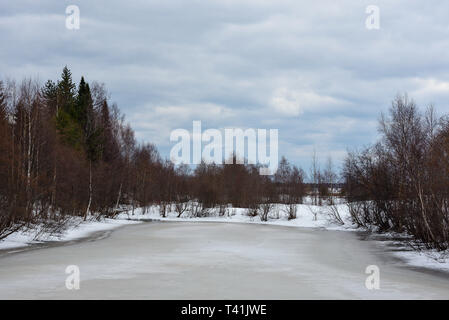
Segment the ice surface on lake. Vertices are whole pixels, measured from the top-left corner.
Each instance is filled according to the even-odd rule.
[[[108,238],[97,241],[83,242],[0,256],[0,298],[76,299],[80,298],[95,299],[305,299],[361,298],[368,299],[399,298],[449,298],[449,278],[404,267],[403,263],[384,251],[383,247],[372,241],[360,241],[356,233],[252,224],[245,224],[169,222],[154,222],[127,226],[114,231]],[[68,265],[79,265],[81,282],[79,290],[68,290],[65,286],[66,277],[65,270]],[[366,277],[365,270],[368,265],[377,265],[380,270],[380,290],[368,290],[365,286]]]

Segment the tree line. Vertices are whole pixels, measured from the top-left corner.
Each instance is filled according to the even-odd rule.
[[[380,140],[375,144],[357,152],[350,152],[346,160],[343,171],[346,184],[345,189],[352,219],[357,225],[370,228],[374,227],[381,231],[406,232],[413,237],[416,246],[444,250],[449,247],[449,119],[447,115],[438,117],[432,105],[424,112],[420,112],[415,102],[406,96],[396,96],[387,115],[382,115],[379,122]]]
[[[147,209],[152,203],[160,206],[161,215],[165,215],[168,205],[174,204],[180,216],[194,202],[197,207],[188,209],[195,215],[207,215],[210,208],[231,206],[248,208],[250,214],[259,214],[265,220],[273,202],[280,202],[290,206],[289,217],[294,218],[296,214],[293,204],[300,203],[307,191],[305,183],[306,176],[303,170],[291,164],[283,157],[275,176],[259,176],[257,166],[244,164],[221,165],[202,162],[192,171],[188,165],[174,166],[171,161],[162,158],[154,145],[150,143],[137,143],[133,129],[126,122],[116,104],[110,104],[108,94],[104,85],[97,82],[88,83],[82,76],[77,86],[73,80],[71,72],[66,66],[57,81],[48,80],[43,86],[31,79],[25,79],[19,83],[12,81],[0,82],[0,239],[20,229],[38,223],[53,228],[60,228],[68,218],[75,216],[86,219],[93,214],[108,217],[114,216],[122,206]],[[315,183],[312,189],[324,197],[330,184],[316,168],[311,174]]]
[[[229,165],[202,162],[193,169],[187,165],[174,166],[172,162],[161,157],[156,147],[150,143],[137,143],[133,129],[127,123],[116,104],[111,104],[105,86],[95,81],[89,83],[82,77],[76,86],[70,71],[66,66],[57,82],[50,80],[43,85],[28,78],[18,83],[12,81],[0,82],[0,239],[18,230],[40,223],[51,231],[62,227],[70,217],[113,217],[123,208],[143,208],[144,213],[151,205],[157,204],[162,217],[174,208],[179,217],[187,212],[192,216],[207,216],[217,207],[219,214],[224,214],[228,206],[246,208],[248,214],[266,221],[274,203],[282,203],[289,219],[296,218],[297,205],[303,202],[304,196],[309,195],[314,205],[333,204],[339,180],[330,158],[321,170],[314,152],[309,174],[282,157],[275,176],[260,176],[258,165],[238,164],[235,160]],[[381,136],[378,142],[357,152],[349,152],[342,170],[343,185],[342,193],[347,199],[352,220],[356,225],[381,231],[408,232],[418,244],[444,251],[449,247],[449,116],[437,116],[433,106],[421,113],[414,102],[406,96],[398,96],[393,102],[388,114],[381,116],[379,128]]]

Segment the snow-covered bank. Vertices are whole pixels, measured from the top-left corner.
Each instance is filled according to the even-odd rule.
[[[261,221],[260,216],[250,217],[246,208],[227,208],[220,216],[220,210],[216,208],[208,211],[208,215],[204,217],[191,217],[189,211],[184,212],[179,218],[174,206],[167,211],[166,217],[162,217],[158,206],[147,207],[145,214],[142,208],[135,209],[134,214],[130,211],[119,214],[115,219],[103,219],[99,221],[83,221],[79,218],[74,218],[70,226],[62,234],[50,235],[43,233],[36,238],[37,229],[17,232],[0,241],[0,250],[17,248],[47,241],[67,241],[85,238],[96,232],[111,230],[124,225],[138,223],[146,220],[165,221],[204,222],[243,223],[309,228],[342,231],[363,231],[352,225],[348,208],[345,204],[341,203],[332,207],[337,210],[344,224],[338,223],[328,215],[332,211],[330,206],[316,206],[308,204],[298,204],[296,218],[288,220],[285,206],[281,204],[275,204],[268,217],[268,221]],[[391,234],[384,234],[382,241],[371,239],[382,245],[395,256],[401,259],[410,266],[435,269],[449,272],[449,253],[441,253],[429,250],[419,251],[410,250],[405,241],[397,240],[399,235]]]
[[[257,223],[275,225],[296,227],[323,228],[331,230],[356,230],[350,226],[349,219],[345,205],[338,205],[342,211],[342,217],[346,221],[345,225],[339,225],[334,223],[330,223],[327,217],[323,212],[323,207],[308,205],[297,205],[298,210],[296,219],[288,220],[283,209],[283,205],[274,205],[267,222],[262,222],[259,216],[253,217],[247,216],[247,208],[227,208],[227,214],[220,216],[217,208],[210,211],[208,217],[189,217],[187,212],[178,218],[176,211],[168,210],[166,217],[161,217],[159,207],[155,205],[147,208],[147,213],[143,214],[143,208],[137,208],[132,215],[131,211],[117,215],[115,219],[110,219],[92,220],[84,221],[80,218],[72,218],[67,228],[59,234],[50,234],[43,232],[42,233],[37,225],[32,229],[18,231],[10,235],[4,239],[0,240],[0,250],[18,248],[49,241],[67,241],[85,238],[96,232],[103,231],[112,230],[123,225],[137,223],[147,220],[168,221],[211,222]]]
[[[419,251],[410,247],[407,243],[406,237],[402,240],[398,240],[398,234],[387,234],[383,236],[388,240],[378,241],[395,256],[405,262],[407,265],[418,268],[427,268],[435,270],[449,272],[449,252],[439,252],[435,250],[425,249]],[[387,239],[391,237],[391,241]]]
[[[343,230],[352,231],[356,230],[350,221],[347,206],[343,204],[335,205],[345,223],[342,225],[331,221],[326,210],[327,206],[320,206],[300,204],[297,205],[297,212],[296,219],[288,220],[287,215],[284,209],[284,205],[276,204],[273,208],[268,216],[268,221],[261,221],[260,216],[251,217],[247,213],[247,208],[226,208],[226,213],[220,216],[218,208],[209,210],[208,215],[204,217],[191,217],[187,211],[178,218],[178,213],[173,210],[168,210],[165,218],[161,216],[158,206],[152,206],[147,208],[146,213],[143,213],[143,209],[139,208],[134,211],[134,214],[130,211],[122,213],[117,216],[118,219],[143,220],[172,221],[199,222],[217,222],[252,223],[295,227],[316,228],[323,228],[329,230]]]
[[[103,219],[99,221],[96,220],[84,221],[80,218],[73,218],[69,223],[69,227],[61,233],[55,234],[41,233],[38,226],[32,229],[18,231],[1,240],[0,241],[0,250],[20,248],[49,241],[70,241],[85,238],[96,232],[111,230],[124,225],[140,223],[138,221],[118,219]]]

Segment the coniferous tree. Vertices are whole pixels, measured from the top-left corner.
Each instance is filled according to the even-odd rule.
[[[71,72],[66,66],[63,70],[60,81],[58,81],[57,92],[57,103],[56,126],[64,143],[78,150],[81,150],[83,141],[82,128],[77,120],[73,118],[75,103],[75,89],[76,87],[72,80]]]
[[[76,87],[72,80],[72,75],[70,71],[66,65],[63,69],[61,76],[61,80],[58,83],[58,105],[60,105],[63,111],[70,114],[74,105],[75,101],[75,93]]]
[[[92,107],[92,99],[90,91],[89,84],[85,82],[84,77],[82,77],[78,89],[78,94],[76,98],[76,101],[72,110],[71,114],[73,118],[77,121],[86,134],[88,130],[88,121],[92,115],[93,112]]]

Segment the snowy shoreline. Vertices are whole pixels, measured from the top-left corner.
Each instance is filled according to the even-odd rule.
[[[14,233],[0,241],[0,251],[6,251],[12,249],[18,249],[50,241],[62,242],[87,238],[94,233],[102,231],[111,231],[125,225],[141,223],[145,221],[192,222],[246,223],[251,224],[320,229],[334,231],[364,231],[356,228],[350,222],[348,210],[344,204],[337,205],[342,219],[345,223],[342,225],[330,222],[328,216],[323,210],[323,206],[316,206],[299,204],[296,219],[287,220],[281,205],[276,205],[267,221],[261,221],[259,216],[253,217],[248,216],[246,208],[228,208],[227,214],[219,216],[218,209],[214,209],[209,217],[191,217],[184,215],[177,217],[177,212],[169,211],[166,217],[161,217],[158,206],[150,206],[143,215],[143,208],[136,208],[133,215],[130,211],[118,215],[113,219],[103,219],[99,221],[82,221],[79,217],[75,223],[61,234],[55,235],[42,235],[36,239],[36,230],[21,231]],[[398,235],[388,234],[382,234],[387,240],[380,241],[375,239],[369,239],[381,244],[394,256],[401,259],[408,266],[449,272],[449,256],[429,250],[421,251],[414,251],[408,250],[404,242],[392,239]],[[388,250],[388,245],[394,245],[402,250],[396,251]]]
[[[0,250],[2,251],[12,249],[17,249],[24,248],[29,246],[46,242],[64,242],[74,240],[78,240],[86,238],[97,232],[104,231],[110,231],[122,226],[139,223],[139,221],[116,219],[103,219],[99,221],[84,221],[80,218],[74,218],[70,226],[60,234],[43,234],[37,237],[36,236],[37,230],[34,229],[15,232],[4,239],[0,240]]]

